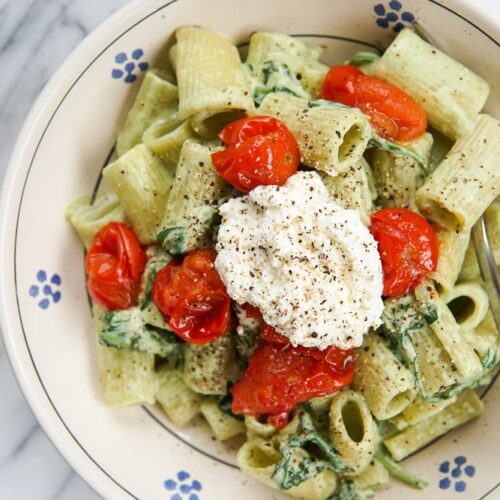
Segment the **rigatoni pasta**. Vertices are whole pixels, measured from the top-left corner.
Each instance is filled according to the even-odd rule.
[[[426,484],[396,463],[440,436],[480,414],[484,406],[473,389],[490,382],[500,347],[500,337],[471,243],[471,228],[485,210],[493,253],[500,251],[499,192],[500,122],[481,111],[489,89],[479,77],[405,28],[383,54],[360,53],[332,70],[320,60],[323,48],[307,45],[293,36],[270,32],[255,32],[250,38],[245,63],[231,39],[202,27],[180,26],[168,56],[173,71],[154,69],[146,73],[138,94],[116,141],[116,157],[103,169],[103,181],[113,192],[79,197],[65,211],[86,249],[87,288],[94,307],[98,368],[107,405],[157,404],[176,426],[199,425],[212,433],[212,439],[240,445],[236,462],[246,474],[293,497],[315,500],[365,498],[388,483],[390,474],[418,489]],[[400,90],[370,76],[397,84]]]
[[[384,440],[384,444],[395,460],[401,460],[420,448],[424,446],[453,428],[463,424],[473,418],[478,416],[483,411],[483,403],[472,390],[467,390],[458,396],[456,402],[447,406],[439,412],[425,419],[414,425],[408,427],[399,433]]]
[[[469,229],[500,193],[500,170],[497,163],[500,152],[500,121],[482,113],[478,119],[471,133],[464,136],[455,143],[444,159],[419,190],[416,196],[417,205],[422,212],[438,225],[449,230],[457,230]]]
[[[411,95],[426,112],[429,122],[438,130],[455,141],[471,132],[478,114],[482,110],[489,93],[489,86],[484,80],[470,70],[435,47],[426,42],[409,29],[403,29],[377,62],[372,65],[371,74],[396,85]]]
[[[117,349],[103,345],[97,336],[96,348],[97,352],[97,365],[105,403],[112,407],[119,407],[140,404],[153,404],[155,400],[155,377],[154,364],[155,360],[153,355],[131,350]],[[100,332],[103,312],[99,307],[93,307],[93,314],[96,332]]]
[[[92,201],[91,196],[83,195],[72,201],[67,207],[65,211],[65,216],[72,225],[78,234],[85,248],[89,247],[97,232],[109,222],[113,221],[126,222],[126,217],[125,212],[118,199],[112,192],[98,196]]]
[[[188,423],[200,413],[201,407],[203,400],[201,395],[189,388],[178,371],[168,366],[164,366],[156,371],[155,399],[170,419],[177,425],[182,426]]]
[[[177,106],[177,102],[178,94],[177,87],[165,79],[161,73],[157,71],[148,71],[145,76],[137,96],[117,137],[116,147],[117,155],[121,156],[133,147],[141,142],[143,134],[147,127],[160,117],[169,115]]]
[[[184,119],[190,117],[194,131],[205,137],[215,136],[223,125],[234,119],[254,112],[254,105],[237,49],[226,37],[202,28],[186,26],[176,29],[176,70],[179,92],[179,118]]]
[[[384,207],[401,207],[415,209],[415,195],[417,191],[425,181],[425,173],[420,166],[413,158],[404,155],[400,156],[395,156],[390,152],[375,149],[371,155],[371,163],[373,171],[380,203]],[[430,156],[433,143],[433,138],[430,133],[427,133],[412,141],[405,143],[405,146],[419,154],[428,162],[430,161]]]
[[[169,168],[143,144],[139,144],[104,169],[103,176],[117,195],[123,207],[141,242],[147,244],[155,242],[160,228],[164,213],[164,207],[167,202],[173,182],[173,170]]]
[[[411,373],[392,352],[380,336],[373,334],[366,336],[363,345],[356,354],[357,366],[353,387],[364,396],[370,410],[378,420],[386,420],[402,412],[414,399],[417,393],[414,379]]]
[[[370,128],[365,117],[357,109],[310,103],[305,99],[278,93],[270,93],[266,97],[259,108],[259,112],[265,114],[273,116],[283,121],[295,135],[301,151],[301,161],[306,165],[334,176],[345,172],[359,162],[371,136]]]
[[[456,321],[453,315],[443,300],[439,295],[431,282],[424,282],[415,289],[415,297],[422,303],[429,303],[435,306],[437,314],[437,319],[430,326],[434,333],[441,343],[459,372],[464,378],[471,378],[479,374],[482,368],[481,362],[474,350],[469,347],[463,337],[460,325]]]
[[[208,398],[203,401],[200,406],[200,411],[210,426],[216,438],[221,441],[227,440],[244,433],[246,429],[243,422],[223,412],[220,408],[216,400]]]
[[[332,399],[330,407],[330,418],[329,431],[331,440],[333,444],[345,463],[351,468],[350,474],[358,474],[368,467],[378,446],[379,437],[376,423],[371,414],[365,399],[360,393],[350,390],[346,390],[336,393]]]
[[[146,130],[143,135],[143,143],[167,165],[172,165],[176,166],[179,160],[181,149],[185,141],[189,139],[196,140],[196,135],[193,130],[189,120],[180,121],[177,114],[167,118],[161,118],[152,123]]]
[[[370,166],[363,157],[357,164],[349,168],[347,171],[335,176],[331,176],[325,173],[321,176],[323,181],[333,198],[341,205],[347,208],[353,209],[358,211],[363,222],[368,224],[370,215],[373,209],[372,193],[370,187]]]

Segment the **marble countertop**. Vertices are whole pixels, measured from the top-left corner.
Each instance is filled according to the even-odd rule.
[[[128,2],[128,0],[0,0],[0,181],[3,176],[9,156],[20,128],[41,89],[75,46],[91,31],[113,12]],[[0,336],[0,391],[1,395],[0,414],[0,498],[6,500],[93,500],[99,498],[70,467],[52,445],[38,424],[19,389],[9,364]],[[487,13],[498,12],[497,0],[468,0],[479,4]]]

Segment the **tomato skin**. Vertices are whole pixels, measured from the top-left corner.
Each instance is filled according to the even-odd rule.
[[[255,319],[259,321],[262,321],[262,315],[260,311],[257,307],[253,306],[250,304],[246,303],[243,307],[245,311],[246,317],[249,318]]]
[[[384,286],[383,295],[393,297],[402,295],[414,289],[421,281],[424,276],[436,270],[438,259],[438,244],[435,231],[432,227],[423,217],[409,209],[401,208],[387,208],[372,214],[370,231],[378,243],[384,275]]]
[[[339,102],[352,107],[358,107],[361,111],[369,116],[372,125],[380,136],[388,139],[401,142],[410,140],[420,136],[424,133],[427,127],[427,119],[425,113],[413,98],[397,87],[381,80],[364,74],[357,67],[348,65],[332,66],[323,82],[321,97],[328,100]]]
[[[271,421],[276,420],[278,425],[283,424],[283,414],[288,413],[298,404],[314,397],[330,394],[351,383],[354,375],[354,360],[350,351],[342,351],[336,364],[321,358],[321,354],[310,355],[308,348],[296,348],[288,344],[273,342],[262,340],[250,358],[248,367],[242,379],[230,389],[233,396],[232,411],[236,414],[261,415],[271,415]],[[315,349],[311,350],[322,352]]]
[[[298,352],[307,355],[334,365],[340,369],[349,369],[350,364],[352,366],[354,360],[352,350],[344,350],[335,346],[331,346],[324,349],[312,348],[300,346],[293,347]],[[285,336],[277,332],[274,328],[263,322],[261,335],[261,339],[271,342],[282,344],[290,344],[289,339]]]
[[[244,118],[228,124],[219,135],[226,146],[225,150],[212,153],[212,162],[220,175],[239,190],[246,193],[260,185],[283,185],[289,177],[296,172],[299,164],[300,157],[298,145],[293,135],[285,125],[275,118],[267,116],[256,116],[248,118]]]
[[[131,228],[121,222],[111,222],[101,229],[96,235],[86,255],[87,288],[94,302],[107,311],[121,309],[127,309],[135,304],[140,291],[141,279],[146,263],[147,258],[136,235]]]
[[[290,413],[288,412],[284,412],[276,415],[269,415],[267,418],[268,423],[269,423],[274,426],[275,429],[279,431],[283,429],[288,425],[289,421]]]
[[[231,308],[230,299],[222,282],[214,266],[216,254],[214,249],[193,250],[185,256],[182,262],[172,261],[159,271],[153,284],[152,295],[153,301],[159,308],[172,331],[185,341],[200,345],[206,344],[227,333],[232,328]]]

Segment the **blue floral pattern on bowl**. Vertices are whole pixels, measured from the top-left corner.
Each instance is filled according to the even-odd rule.
[[[397,33],[401,31],[405,27],[410,24],[415,20],[415,16],[411,12],[404,10],[402,3],[397,0],[392,0],[386,5],[380,3],[375,5],[373,9],[377,16],[376,23],[379,27],[387,29],[392,27],[392,30]]]
[[[48,309],[51,303],[56,304],[61,300],[62,296],[61,292],[59,289],[62,283],[60,275],[53,273],[49,280],[47,272],[41,268],[36,275],[36,283],[29,288],[29,295],[38,300],[37,305],[42,309]]]
[[[133,50],[129,56],[124,52],[117,53],[114,60],[118,67],[112,68],[111,74],[112,78],[123,81],[128,84],[133,83],[137,78],[137,74],[146,71],[149,67],[149,63],[141,60],[144,56],[144,51],[140,48]]]
[[[439,480],[438,485],[440,489],[444,490],[448,489],[453,485],[455,492],[465,492],[467,485],[465,479],[474,477],[476,470],[474,466],[470,464],[467,464],[467,459],[463,456],[457,456],[454,460],[454,464],[450,463],[450,461],[444,461],[439,466],[439,471],[446,475]]]
[[[164,485],[165,489],[171,492],[170,500],[199,500],[199,496],[198,493],[202,490],[202,486],[200,482],[196,480],[191,480],[191,475],[187,472],[182,470],[177,472],[176,479],[168,479],[164,481]]]

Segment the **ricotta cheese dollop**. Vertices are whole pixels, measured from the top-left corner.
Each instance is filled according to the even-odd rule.
[[[364,335],[370,327],[378,327],[383,309],[382,295],[383,283],[382,268],[376,242],[356,211],[343,208],[331,198],[319,175],[313,172],[297,172],[282,186],[260,186],[251,191],[248,195],[229,200],[220,207],[222,221],[218,234],[216,268],[226,286],[229,296],[240,304],[248,303],[260,309],[265,322],[290,339],[291,344],[323,349],[333,345],[343,348],[360,346]]]

